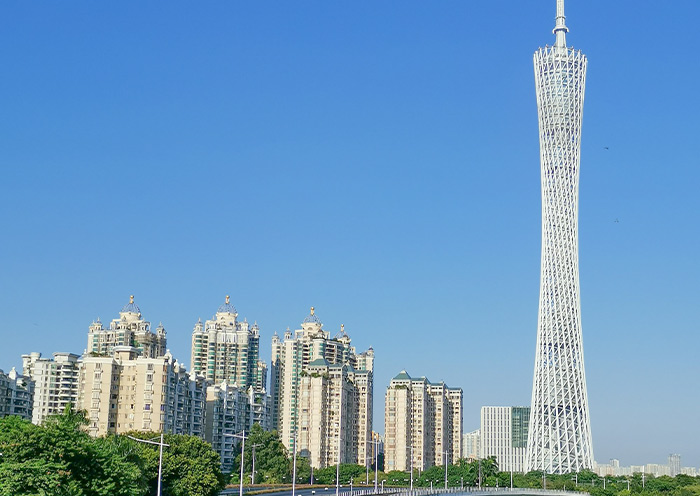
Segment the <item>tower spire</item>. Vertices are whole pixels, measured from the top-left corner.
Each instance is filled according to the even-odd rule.
[[[556,40],[555,45],[557,47],[566,48],[566,40],[565,36],[568,31],[568,29],[565,24],[564,5],[564,0],[557,0],[557,9],[555,23],[555,27],[553,32],[556,36]]]

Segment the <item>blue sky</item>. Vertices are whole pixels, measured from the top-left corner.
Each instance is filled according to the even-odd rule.
[[[0,9],[1,108],[0,141],[2,237],[0,368],[20,367],[22,352],[83,351],[92,319],[112,320],[133,293],[146,319],[165,325],[172,354],[189,365],[189,336],[198,317],[209,318],[229,293],[241,316],[261,325],[263,358],[269,361],[271,333],[297,328],[312,304],[332,334],[343,323],[358,349],[376,349],[375,428],[383,432],[383,391],[399,370],[464,388],[465,430],[477,429],[481,405],[529,405],[535,346],[540,256],[540,177],[532,55],[539,45],[552,44],[555,1],[401,2],[247,2],[93,3],[5,2]],[[615,456],[624,465],[663,461],[670,452],[681,453],[683,465],[700,466],[698,295],[699,127],[697,1],[568,0],[567,5],[568,42],[589,56],[583,135],[580,202],[580,262],[584,342],[595,457],[601,463]]]

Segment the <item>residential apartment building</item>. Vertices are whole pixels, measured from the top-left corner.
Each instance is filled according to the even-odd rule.
[[[681,454],[669,454],[668,458],[670,475],[671,477],[675,477],[676,475],[681,474]],[[618,465],[619,467],[619,462]]]
[[[339,457],[342,462],[366,464],[370,456],[372,425],[374,351],[370,348],[366,352],[358,354],[343,326],[333,338],[324,328],[313,307],[310,313],[304,320],[300,329],[292,333],[288,328],[282,341],[275,333],[272,340],[271,383],[271,408],[273,428],[278,430],[283,443],[292,452],[297,434],[297,451],[309,457],[312,467],[322,467],[336,463]]]
[[[196,324],[192,334],[191,371],[206,378],[214,384],[221,384],[225,382],[246,391],[252,386],[260,390],[264,390],[266,381],[266,365],[259,360],[259,345],[260,335],[257,323],[250,325],[245,319],[242,323],[237,320],[238,314],[235,308],[230,302],[230,297],[226,296],[225,303],[220,306],[212,319],[202,323],[200,319]]]
[[[206,391],[205,424],[204,438],[220,456],[222,469],[226,473],[231,472],[234,467],[235,458],[240,452],[234,449],[241,441],[233,437],[234,434],[250,430],[250,403],[248,395],[236,386],[227,384],[225,381],[220,384],[207,386]]]
[[[241,441],[236,439],[232,436],[243,431],[249,432],[255,423],[259,424],[263,430],[270,430],[269,420],[270,416],[268,396],[262,392],[256,391],[253,387],[249,387],[247,392],[225,382],[213,385],[207,381],[205,415],[204,439],[211,444],[214,450],[220,455],[223,472],[230,472],[234,467],[232,463],[239,452],[233,449]]]
[[[371,404],[367,391],[372,388],[372,373],[368,371],[357,371],[347,364],[330,365],[324,358],[318,358],[309,364],[306,372],[302,372],[299,384],[299,411],[297,437],[297,451],[309,459],[311,466],[320,468],[341,463],[352,463],[365,464],[372,461],[371,442]]]
[[[480,454],[480,431],[478,428],[477,430],[464,434],[462,440],[462,458],[471,460],[475,460],[479,458]]]
[[[39,425],[50,415],[62,413],[70,402],[74,407],[77,403],[79,390],[79,371],[81,364],[78,355],[65,352],[59,352],[53,353],[53,358],[42,357],[37,351],[29,354],[22,355],[23,369],[23,375],[29,377],[34,383],[34,388],[32,412],[32,423]]]
[[[205,382],[204,378],[187,373],[184,366],[175,361],[169,353],[155,359],[141,356],[141,349],[129,346],[115,346],[112,357],[84,356],[80,376],[80,391],[78,405],[87,412],[89,422],[87,429],[92,436],[100,436],[109,433],[122,433],[136,430],[204,436],[204,418]]]
[[[32,420],[33,392],[34,385],[32,380],[28,377],[17,373],[14,367],[6,374],[0,369],[0,417],[15,415],[31,421]]]
[[[500,471],[525,472],[525,460],[530,412],[530,407],[505,407],[483,406],[481,410],[481,420],[480,459],[495,455]]]
[[[425,377],[411,378],[405,370],[392,379],[385,396],[385,471],[396,470],[407,471],[412,467],[420,470],[424,470],[433,466],[453,463],[460,458],[462,453],[463,395],[461,388],[450,388],[444,383],[432,383]]]
[[[84,355],[91,355],[112,356],[114,348],[118,346],[128,346],[137,348],[141,356],[148,358],[154,358],[164,356],[166,352],[166,331],[162,324],[158,325],[155,332],[151,332],[151,323],[143,319],[139,308],[134,302],[134,296],[131,294],[129,303],[122,308],[118,318],[111,321],[109,328],[105,328],[99,318],[89,326],[87,347]]]

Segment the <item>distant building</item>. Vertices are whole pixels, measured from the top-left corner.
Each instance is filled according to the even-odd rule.
[[[80,376],[79,407],[87,412],[89,422],[87,429],[92,436],[100,436],[110,433],[123,433],[131,431],[161,432],[192,435],[204,437],[204,405],[205,383],[204,378],[187,373],[184,366],[175,361],[169,354],[156,358],[140,357],[140,349],[128,346],[115,346],[112,357],[84,356]]]
[[[681,473],[681,454],[670,454],[668,458],[670,472],[670,476],[674,477]]]
[[[479,459],[480,453],[480,431],[478,428],[477,430],[464,434],[462,438],[462,458],[473,460]]]
[[[665,475],[670,476],[670,468],[668,465],[658,464],[646,464],[644,467],[644,473],[653,475],[657,477]]]
[[[33,395],[34,384],[31,378],[17,373],[14,367],[6,374],[0,369],[0,417],[16,415],[27,420],[32,420]]]
[[[33,352],[29,354],[22,355],[23,369],[23,375],[29,377],[34,383],[34,389],[32,415],[32,423],[41,425],[48,416],[62,413],[70,402],[75,407],[78,399],[79,385],[79,371],[80,367],[79,356],[75,354],[64,352],[53,353],[53,358],[42,358],[41,353]]]
[[[372,428],[373,374],[374,352],[372,349],[358,355],[343,327],[333,338],[323,327],[312,306],[310,315],[305,318],[300,329],[293,333],[288,329],[282,341],[275,333],[272,340],[271,383],[270,387],[272,427],[278,430],[282,441],[289,451],[293,450],[295,433],[297,437],[297,451],[308,457],[313,467],[324,467],[340,458],[342,462],[364,464],[369,460]]]
[[[453,464],[462,456],[462,388],[450,388],[443,383],[432,383],[425,377],[411,378],[406,371],[401,371],[390,383],[385,396],[385,471],[397,470],[406,471],[412,467],[422,470],[438,465]]]
[[[132,295],[128,304],[124,306],[119,314],[119,318],[111,321],[109,328],[105,328],[99,318],[89,326],[86,355],[111,356],[115,347],[120,346],[128,346],[137,348],[140,355],[146,358],[152,358],[164,356],[166,352],[166,331],[162,324],[157,327],[155,333],[151,331],[151,324],[143,319],[139,308],[134,302],[134,296]]]
[[[530,407],[505,407],[483,406],[481,410],[481,421],[480,458],[495,456],[498,464],[499,470],[503,471],[524,472],[530,411]]]

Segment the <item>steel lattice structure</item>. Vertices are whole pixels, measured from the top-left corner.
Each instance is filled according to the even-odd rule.
[[[581,52],[566,46],[565,33],[564,0],[557,0],[557,12],[555,28],[555,46],[541,48],[534,54],[534,63],[539,123],[542,197],[542,238],[541,277],[536,354],[526,460],[526,470],[543,470],[549,473],[568,473],[593,468],[593,457],[582,343],[578,254],[578,202],[581,130],[587,60]]]

